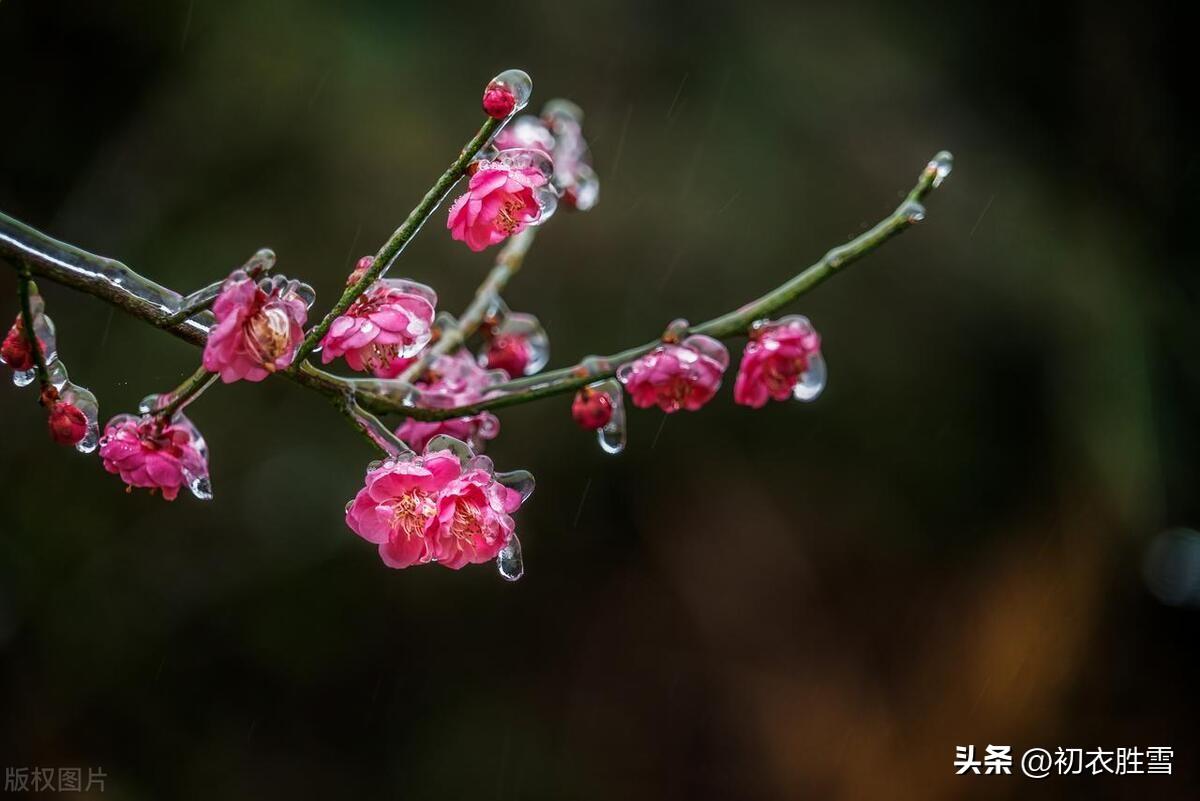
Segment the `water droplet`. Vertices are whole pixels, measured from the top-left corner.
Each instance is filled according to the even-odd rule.
[[[200,500],[211,500],[213,496],[210,480],[208,475],[188,475],[188,485],[190,490],[195,497]]]
[[[247,274],[253,277],[262,277],[267,275],[274,268],[276,261],[276,254],[269,248],[262,248],[255,252],[244,264],[242,268]]]
[[[597,440],[602,450],[607,454],[614,455],[621,453],[627,444],[626,419],[623,388],[619,382],[614,379],[608,379],[593,385],[594,388],[607,394],[611,402],[612,414],[609,423],[597,430]]]
[[[519,113],[527,105],[532,93],[532,81],[530,77],[525,71],[518,69],[508,69],[495,76],[489,83],[487,89],[491,89],[495,87],[502,87],[508,90],[512,94],[515,104],[511,114]]]
[[[951,173],[953,166],[953,155],[947,151],[941,151],[928,163],[927,170],[933,171],[934,175],[932,186],[935,188],[939,187],[945,179]]]
[[[12,380],[15,386],[20,387],[24,387],[30,385],[37,377],[36,369],[32,369],[24,371],[13,371],[12,376]]]
[[[813,353],[808,356],[807,370],[801,374],[800,378],[793,390],[793,395],[797,400],[808,402],[815,400],[822,392],[825,387],[827,379],[827,370],[825,361],[820,353]]]
[[[508,542],[501,550],[496,560],[497,568],[501,577],[510,582],[519,580],[524,575],[524,570],[521,545],[517,535],[513,533]]]

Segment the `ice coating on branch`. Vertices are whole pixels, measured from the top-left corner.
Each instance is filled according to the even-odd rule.
[[[210,333],[204,349],[203,364],[206,369],[219,375],[224,384],[244,379],[253,382],[261,381],[275,371],[285,369],[290,365],[301,342],[309,308],[315,297],[310,287],[278,275],[256,281],[244,270],[238,269],[226,279],[212,309],[216,322]]]
[[[153,412],[138,416],[127,414],[118,415],[108,422],[99,445],[99,454],[107,471],[118,475],[129,486],[161,491],[165,500],[174,500],[181,487],[187,487],[197,499],[208,500],[212,497],[208,471],[206,444],[196,428],[184,415],[176,413],[169,422]]]
[[[512,516],[532,490],[532,477],[523,471],[497,475],[488,457],[476,456],[467,444],[449,437],[436,437],[420,455],[410,454],[369,465],[364,486],[347,506],[346,521],[349,528],[365,540],[377,545],[382,561],[393,569],[434,562],[452,569],[497,559],[501,574],[514,581],[524,569],[513,566],[520,563],[519,545],[515,545],[515,525]]]
[[[431,340],[437,299],[436,293],[426,285],[403,279],[380,279],[355,300],[345,313],[335,319],[321,342],[321,361],[327,364],[342,355],[353,370],[370,371],[380,377],[392,377],[398,373],[394,366],[396,359],[407,359],[417,354]]]
[[[532,92],[532,81],[528,74],[518,69],[509,69],[494,77],[485,88],[482,100],[483,110],[490,116],[496,119],[503,119],[523,109],[527,104]]]
[[[792,398],[805,401],[814,400],[824,388],[826,377],[825,364],[820,350],[821,338],[806,317],[790,314],[776,321],[758,321],[750,331],[750,339],[745,348],[734,387],[734,399],[736,403],[754,408],[761,408],[770,400],[782,401]]]
[[[672,413],[682,409],[690,411],[698,410],[714,396],[721,383],[723,373],[729,362],[728,350],[719,341],[705,335],[694,335],[677,344],[667,343],[659,346],[647,354],[618,368],[616,375],[629,393],[634,404],[642,409],[657,405],[663,412]]]
[[[463,349],[455,353],[439,356],[431,365],[424,376],[418,377],[414,385],[417,390],[413,399],[414,405],[426,408],[451,408],[481,401],[490,387],[505,380],[507,375],[498,371],[489,371],[478,365],[470,353]],[[498,418],[490,412],[484,411],[471,416],[438,421],[422,421],[409,418],[396,429],[396,435],[417,452],[423,450],[432,438],[443,434],[469,443],[477,452],[483,449],[485,443],[498,435],[500,424]]]

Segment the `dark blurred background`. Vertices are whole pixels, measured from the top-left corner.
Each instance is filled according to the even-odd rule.
[[[628,451],[608,458],[570,420],[567,397],[505,411],[493,458],[535,472],[539,491],[518,516],[528,575],[509,586],[491,568],[390,570],[341,521],[371,453],[322,399],[280,380],[215,388],[190,411],[212,446],[213,503],[129,494],[92,459],[50,445],[32,393],[1,385],[0,766],[102,766],[112,798],[873,799],[1195,799],[1200,537],[1179,527],[1200,526],[1196,242],[1192,235],[1196,132],[1184,119],[1190,40],[1177,12],[1145,2],[1130,14],[1097,4],[747,3],[452,3],[173,0],[159,3],[10,0],[0,3],[0,210],[186,292],[217,278],[264,245],[276,249],[281,271],[313,282],[323,312],[358,256],[374,252],[480,122],[479,93],[493,73],[518,65],[534,76],[533,110],[557,95],[582,105],[603,192],[595,212],[557,217],[544,229],[506,299],[546,323],[556,365],[650,339],[675,315],[700,321],[761,293],[890,211],[937,149],[953,149],[957,164],[922,224],[813,293],[799,307],[823,332],[831,384],[817,404],[734,407],[728,387],[700,414],[633,411]],[[97,391],[105,418],[177,383],[197,365],[198,351],[73,291],[42,283],[71,377]],[[955,745],[1174,747],[1173,777],[954,776]],[[441,211],[411,247],[399,272],[436,286],[446,309],[460,310],[491,261],[448,238]],[[0,317],[16,313],[13,273],[0,269]]]

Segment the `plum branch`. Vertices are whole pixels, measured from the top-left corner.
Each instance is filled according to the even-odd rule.
[[[846,267],[881,246],[887,241],[925,218],[924,198],[949,174],[953,159],[949,151],[941,151],[930,160],[920,174],[916,184],[896,209],[870,229],[844,244],[831,249],[821,259],[778,287],[755,300],[721,316],[674,333],[679,336],[700,334],[722,339],[745,335],[750,326],[757,320],[771,316]],[[510,381],[493,387],[491,397],[476,403],[445,409],[423,410],[428,415],[421,419],[452,419],[575,391],[588,384],[613,376],[617,367],[649,352],[662,343],[660,339],[610,355],[588,359],[575,365]]]
[[[119,262],[59,241],[0,212],[0,257],[22,270],[105,301],[132,316],[196,346],[204,346],[213,318],[204,310],[186,319],[178,319],[185,297],[150,280]],[[616,367],[651,351],[662,341],[656,340],[619,352],[552,371],[496,385],[484,401],[450,408],[417,408],[395,397],[355,387],[354,383],[296,359],[293,368],[275,373],[330,398],[343,411],[358,409],[371,414],[397,414],[425,422],[451,419],[567,393],[614,374]],[[753,321],[770,316],[925,217],[924,201],[948,173],[953,157],[944,150],[927,163],[911,191],[892,213],[852,240],[829,250],[820,260],[756,300],[713,319],[690,327],[686,333],[725,339],[744,335]],[[345,310],[396,257],[465,171],[468,162],[497,130],[498,123],[490,118],[380,251],[370,271],[346,291],[327,317],[304,340],[314,347],[337,314]],[[533,236],[528,231],[509,242],[457,326],[445,332],[436,347],[446,352],[463,342],[478,325],[489,301],[519,268]],[[407,381],[378,381],[401,388]]]
[[[293,363],[293,371],[298,370],[300,365],[314,349],[328,331],[333,321],[342,314],[388,269],[466,171],[468,166],[483,147],[487,145],[506,120],[489,117],[476,134],[464,147],[457,158],[437,180],[403,222],[383,245],[369,268],[352,284],[347,288],[334,306],[321,322],[310,331],[299,348]]]

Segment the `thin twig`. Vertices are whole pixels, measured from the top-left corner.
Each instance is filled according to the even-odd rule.
[[[397,381],[411,383],[425,372],[438,357],[451,353],[464,344],[479,327],[489,309],[498,298],[510,279],[521,267],[535,236],[536,228],[527,228],[520,233],[510,238],[497,256],[495,264],[477,290],[471,303],[454,325],[442,330],[436,343],[424,350],[419,357],[400,374]]]
[[[22,322],[22,328],[33,355],[35,370],[40,386],[44,389],[50,385],[48,370],[43,350],[35,329],[31,303],[31,295],[37,289],[32,281],[28,265],[22,265],[19,272],[18,281],[18,291],[20,302],[20,314]]]
[[[210,308],[220,294],[226,279],[222,278],[184,297],[180,303],[180,308],[166,320],[167,324],[176,325]],[[261,249],[241,268],[249,278],[256,281],[268,273],[275,262],[275,255],[270,249]]]
[[[339,316],[388,269],[414,235],[437,208],[458,180],[464,175],[468,165],[506,121],[489,117],[448,168],[438,179],[404,221],[384,244],[371,265],[358,280],[347,288],[334,306],[321,322],[310,331],[301,345],[294,360],[292,370],[298,372],[298,365],[310,354],[325,335],[333,321]]]
[[[169,422],[175,414],[211,385],[218,375],[210,372],[202,366],[170,393],[168,403],[155,412],[163,422]]]
[[[926,213],[922,201],[938,185],[948,172],[952,157],[947,151],[941,151],[929,162],[918,178],[917,183],[893,213],[862,234],[847,243],[829,250],[820,260],[772,291],[735,310],[687,329],[686,334],[704,334],[718,339],[744,335],[753,322],[772,315],[847,266],[923,219]],[[597,369],[588,369],[583,363],[497,385],[492,388],[493,396],[477,403],[446,409],[429,410],[431,415],[424,419],[452,419],[574,391],[588,384],[614,375],[617,367],[649,352],[662,343],[659,339],[634,348],[598,358],[593,364],[605,365]]]

